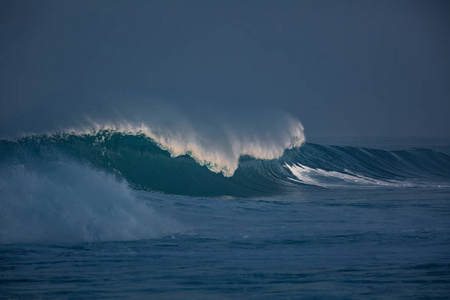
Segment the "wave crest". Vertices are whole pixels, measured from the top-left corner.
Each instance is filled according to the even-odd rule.
[[[270,160],[280,158],[286,150],[301,146],[305,141],[303,125],[297,120],[286,116],[283,120],[279,120],[282,126],[265,131],[258,128],[248,128],[238,132],[234,127],[224,126],[217,126],[212,130],[200,129],[186,122],[183,128],[168,126],[150,126],[144,122],[134,123],[125,121],[114,123],[100,123],[92,121],[83,129],[69,129],[59,133],[53,133],[52,136],[75,135],[80,135],[103,136],[96,142],[101,143],[109,136],[116,133],[125,135],[144,136],[155,143],[162,149],[168,151],[172,157],[188,155],[202,166],[206,166],[211,172],[221,173],[226,177],[233,176],[238,167],[240,157],[249,156],[258,159]]]
[[[395,151],[352,147],[324,146],[308,143],[293,149],[285,150],[283,155],[276,159],[255,159],[261,154],[247,155],[243,154],[237,159],[233,176],[227,177],[220,173],[210,171],[225,166],[202,161],[203,167],[195,159],[193,153],[181,154],[190,150],[185,148],[181,153],[172,153],[140,131],[137,127],[99,132],[95,134],[81,133],[75,134],[63,133],[50,136],[33,136],[14,141],[0,141],[0,168],[2,160],[6,167],[12,163],[21,163],[29,152],[39,156],[42,162],[51,161],[54,153],[60,153],[77,161],[85,162],[96,169],[114,174],[119,178],[124,179],[134,188],[181,195],[202,196],[228,196],[251,197],[293,192],[301,190],[307,185],[323,188],[369,188],[448,187],[450,178],[450,159],[447,153],[429,149],[393,150]],[[238,153],[249,153],[238,144]],[[221,152],[225,158],[227,153]]]

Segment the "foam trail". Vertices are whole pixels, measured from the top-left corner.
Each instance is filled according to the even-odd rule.
[[[385,181],[367,177],[359,174],[354,174],[347,170],[347,173],[343,173],[335,171],[328,171],[317,168],[311,168],[298,163],[291,165],[286,164],[285,167],[291,171],[295,178],[289,178],[293,181],[305,184],[323,187],[341,187],[350,185],[357,186],[375,186],[398,187],[411,187],[415,185],[407,182],[403,182],[392,180],[385,180]]]
[[[5,166],[0,174],[0,243],[61,242],[121,241],[151,238],[183,231],[183,227],[171,218],[165,217],[154,211],[148,204],[136,198],[126,184],[118,181],[114,178],[92,169],[85,165],[65,160],[49,161],[35,161]]]

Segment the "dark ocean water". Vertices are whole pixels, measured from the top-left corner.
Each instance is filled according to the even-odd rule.
[[[230,178],[210,171],[214,166],[201,166],[188,155],[174,158],[144,136],[102,132],[94,135],[33,136],[18,141],[0,141],[0,298],[77,298],[240,299],[448,299],[450,292],[450,146],[443,140],[428,142],[411,140],[397,144],[389,140],[340,142],[335,146],[311,143],[286,151],[280,159],[262,160],[241,156],[238,168]]]

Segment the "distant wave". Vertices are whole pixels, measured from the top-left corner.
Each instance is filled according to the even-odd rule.
[[[296,148],[303,140],[298,131],[293,131],[292,138],[281,147],[267,150],[254,141],[248,145],[239,144],[235,163],[229,156],[217,152],[203,155],[206,147],[202,150],[185,147],[180,150],[163,137],[155,141],[146,130],[100,130],[89,133],[73,132],[48,135],[30,136],[13,141],[4,140],[0,141],[1,161],[2,169],[12,164],[24,164],[28,157],[38,158],[42,161],[52,161],[56,157],[62,157],[90,166],[94,169],[115,175],[120,180],[125,180],[134,188],[174,194],[201,196],[245,196],[249,197],[294,192],[309,186],[325,188],[418,187],[450,186],[450,158],[447,154],[428,149],[400,150],[394,151],[349,147],[325,146],[308,143]]]

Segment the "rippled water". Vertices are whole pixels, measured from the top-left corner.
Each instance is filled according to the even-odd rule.
[[[14,244],[1,245],[0,298],[39,298],[118,298],[209,299],[214,298],[265,299],[282,298],[333,299],[446,299],[450,293],[450,192],[448,188],[437,189],[403,188],[376,190],[332,190],[313,187],[295,195],[265,198],[243,199],[236,198],[218,199],[158,194],[141,191],[133,192],[140,201],[150,202],[156,213],[176,218],[184,230],[174,234],[151,239],[116,242]]]

